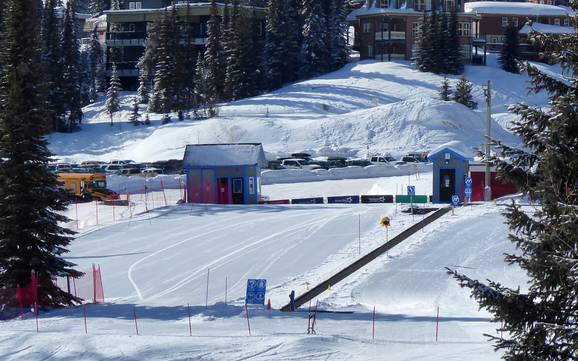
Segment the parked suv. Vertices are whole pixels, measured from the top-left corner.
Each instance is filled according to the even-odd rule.
[[[320,169],[321,167],[317,164],[310,164],[306,161],[302,159],[296,158],[289,158],[291,159],[286,159],[282,160],[281,165],[284,169],[304,169],[309,170]]]
[[[388,155],[383,155],[385,156],[372,156],[370,159],[371,164],[378,165],[382,165],[395,162],[396,161],[395,158],[392,157]]]

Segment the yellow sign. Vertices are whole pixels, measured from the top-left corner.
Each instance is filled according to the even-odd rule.
[[[387,217],[383,217],[380,221],[380,225],[386,228],[388,228],[390,225],[390,218],[386,216]]]

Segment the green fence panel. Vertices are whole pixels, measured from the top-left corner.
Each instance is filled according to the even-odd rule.
[[[396,195],[395,198],[396,203],[406,203],[423,204],[428,203],[428,196],[424,195],[416,195],[412,197],[411,196],[403,195]]]

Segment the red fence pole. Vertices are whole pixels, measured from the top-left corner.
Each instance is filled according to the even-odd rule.
[[[376,339],[375,338],[375,304],[373,309],[372,326],[372,340]]]
[[[189,335],[192,336],[192,332],[191,315],[190,304],[187,304],[188,312],[188,319],[189,331]]]
[[[94,263],[92,266],[92,270],[93,292],[93,303],[96,303],[96,292],[97,294],[96,285],[96,269]]]
[[[248,333],[250,337],[251,335],[251,331],[250,327],[249,314],[247,304],[245,304],[245,308],[247,321]]]
[[[83,310],[84,324],[85,334],[87,334],[87,319],[86,308],[86,304],[83,304]]]
[[[133,313],[135,324],[136,335],[139,335],[139,331],[138,327],[136,311],[136,306],[133,306]]]
[[[39,332],[39,328],[38,313],[38,305],[37,301],[34,305],[34,309],[36,325],[36,329],[37,333]]]
[[[439,306],[437,306],[436,324],[436,330],[435,339],[437,343],[438,341],[439,325]]]

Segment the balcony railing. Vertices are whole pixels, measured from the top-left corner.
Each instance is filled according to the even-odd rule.
[[[376,32],[375,35],[375,40],[403,40],[407,37],[404,31],[390,31],[392,32],[386,31],[382,31],[384,32]]]
[[[106,41],[106,45],[111,47],[126,46],[145,46],[145,39],[109,39],[107,40]]]

